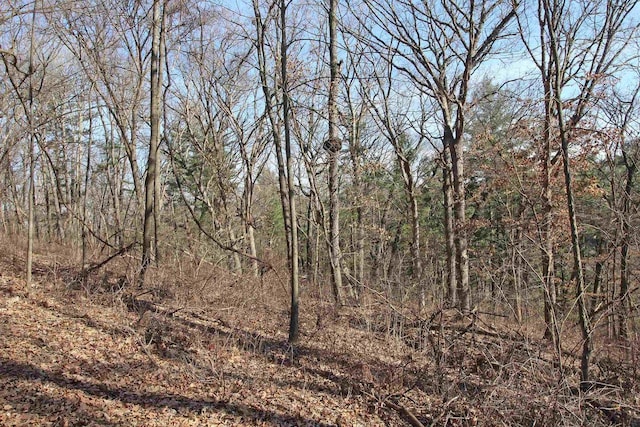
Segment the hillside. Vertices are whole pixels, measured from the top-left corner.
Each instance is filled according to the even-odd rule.
[[[110,263],[83,280],[63,255],[40,248],[36,261],[36,285],[27,292],[20,271],[23,262],[18,252],[6,251],[0,255],[0,425],[103,426],[310,425],[314,426],[443,425],[638,425],[639,388],[637,367],[607,362],[600,353],[600,374],[611,375],[609,382],[584,395],[575,388],[574,359],[565,357],[566,380],[559,382],[547,347],[528,336],[528,332],[489,323],[481,317],[456,319],[446,311],[436,311],[418,326],[371,295],[371,307],[351,307],[336,313],[330,305],[310,293],[304,296],[301,341],[293,348],[286,342],[286,296],[276,277],[261,281],[227,275],[212,269],[191,277],[193,287],[179,271],[156,273],[149,288],[135,289],[126,283],[126,259]]]

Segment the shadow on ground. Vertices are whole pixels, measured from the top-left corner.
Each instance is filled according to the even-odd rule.
[[[10,383],[12,379],[51,383],[68,390],[75,390],[83,392],[90,396],[133,404],[146,408],[154,408],[160,410],[168,408],[185,415],[193,414],[198,415],[208,412],[221,411],[230,415],[241,417],[246,421],[255,421],[268,422],[274,425],[310,425],[322,427],[331,425],[300,417],[292,416],[253,406],[232,403],[227,401],[210,399],[194,399],[182,395],[169,393],[140,392],[66,377],[64,374],[38,368],[29,364],[20,363],[0,357],[0,378]],[[40,408],[41,415],[50,416],[58,412],[63,413],[73,407],[73,403],[63,397],[54,398],[34,389],[20,390],[21,385],[16,385],[17,388],[12,395],[15,396],[16,404],[29,400],[31,408]],[[92,411],[83,408],[85,418],[106,426],[119,425],[106,420],[98,411]]]

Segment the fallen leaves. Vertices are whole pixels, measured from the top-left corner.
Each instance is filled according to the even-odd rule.
[[[190,360],[176,360],[167,355],[169,346],[187,346],[186,342],[165,337],[161,342],[168,347],[163,355],[157,353],[154,344],[141,343],[134,328],[136,317],[112,307],[84,305],[81,313],[74,312],[72,302],[35,292],[29,298],[5,292],[0,300],[0,318],[4,334],[0,351],[0,425],[44,425],[67,426],[92,425],[160,426],[221,425],[334,425],[346,405],[341,397],[310,392],[305,388],[313,383],[300,368],[287,367],[275,357],[271,360],[258,357],[244,346],[239,347],[217,340],[207,340],[197,349],[181,348]],[[206,366],[204,355],[217,351],[215,366]],[[169,333],[182,334],[194,333],[173,325]],[[131,331],[124,336],[117,331]],[[365,425],[382,424],[370,421]]]
[[[583,410],[572,396],[563,395],[550,375],[540,375],[550,364],[528,347],[485,336],[486,341],[462,337],[442,350],[440,367],[436,365],[431,351],[409,348],[403,339],[359,327],[358,312],[337,316],[318,329],[315,314],[302,314],[303,331],[310,331],[294,349],[286,343],[286,310],[238,304],[234,310],[200,307],[191,311],[186,304],[179,310],[130,297],[112,305],[88,300],[81,291],[71,292],[62,284],[49,283],[24,294],[15,281],[0,277],[0,426],[209,426],[232,425],[324,426],[435,425],[537,424],[547,416],[557,416],[571,426],[570,414]]]

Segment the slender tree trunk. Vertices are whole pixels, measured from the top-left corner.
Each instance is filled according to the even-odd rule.
[[[53,205],[55,217],[54,226],[55,224],[55,241],[63,242],[65,238],[65,233],[61,222],[62,212],[60,197],[64,196],[64,193],[61,191],[59,179],[55,172],[55,168],[59,168],[60,166],[56,166],[52,163],[49,163],[47,168],[43,165],[42,177],[43,181],[43,187],[48,187],[44,181],[45,179],[49,181],[50,194],[49,199]],[[41,153],[45,149],[41,148]]]
[[[572,250],[574,266],[574,272],[576,280],[576,293],[580,327],[583,341],[582,345],[581,364],[581,382],[584,387],[589,380],[589,373],[590,359],[593,346],[592,341],[592,328],[588,311],[585,292],[586,288],[582,263],[580,243],[576,216],[574,196],[572,188],[572,180],[569,155],[568,150],[568,137],[562,136],[562,151],[564,167],[564,173],[567,203],[571,232]],[[561,117],[561,111],[558,116]]]
[[[77,238],[75,248],[81,248],[82,244],[82,236],[84,225],[84,214],[82,202],[83,198],[83,178],[82,162],[85,157],[84,148],[82,145],[84,114],[78,114],[77,128],[74,134],[75,143],[76,143],[74,174],[73,197],[71,202],[73,207],[72,212],[77,213],[73,215],[74,235],[74,240]],[[87,115],[91,114],[90,104],[85,106]]]
[[[287,187],[287,179],[285,166],[285,162],[282,155],[282,143],[280,130],[280,125],[276,117],[276,111],[272,102],[272,97],[277,99],[277,94],[272,94],[271,90],[268,83],[268,73],[266,61],[264,30],[266,26],[262,19],[259,5],[257,0],[253,0],[252,3],[254,11],[256,30],[256,48],[258,59],[258,69],[265,105],[265,111],[270,123],[276,156],[278,171],[279,192],[280,196],[287,247],[287,253],[288,261],[291,262],[291,250],[292,242],[290,241],[291,233],[291,224]]]
[[[84,176],[84,187],[82,193],[82,213],[81,236],[82,247],[81,266],[83,269],[87,262],[87,232],[88,226],[87,209],[88,199],[89,179],[91,167],[91,156],[93,137],[93,115],[91,103],[91,99],[89,98],[88,112],[89,128],[87,145],[86,150],[86,164]]]
[[[281,76],[282,80],[281,84],[283,97],[283,110],[284,132],[287,178],[288,202],[288,210],[290,222],[290,276],[291,298],[289,334],[288,340],[291,344],[297,342],[299,333],[299,261],[297,228],[296,204],[293,171],[293,160],[290,124],[290,108],[289,103],[287,61],[288,45],[286,25],[287,0],[281,0],[280,5],[281,45],[280,44],[281,62]]]
[[[249,253],[252,258],[251,263],[251,270],[253,273],[254,277],[259,277],[260,271],[257,259],[257,249],[255,237],[255,229],[253,224],[248,224],[247,229],[247,235],[249,247]]]
[[[595,297],[591,299],[589,314],[591,318],[593,318],[598,307],[598,301],[601,300],[602,274],[604,263],[602,259],[606,249],[606,245],[603,239],[598,239],[597,256],[597,260],[595,264],[594,272],[593,287],[592,292]]]
[[[451,157],[453,190],[453,205],[454,237],[456,268],[458,307],[462,312],[466,312],[470,311],[471,305],[471,299],[469,281],[469,262],[467,245],[465,189],[464,177],[463,145],[461,140],[454,137],[451,129],[448,125],[445,129],[445,140]]]
[[[34,63],[35,47],[35,25],[37,6],[38,1],[34,1],[32,16],[30,40],[29,66],[28,107],[27,118],[29,126],[29,148],[28,152],[29,162],[29,177],[28,200],[28,235],[26,275],[26,280],[27,290],[31,286],[32,278],[33,252],[34,243],[35,199],[35,142],[34,114],[34,89],[33,74],[35,71]]]
[[[621,337],[627,339],[628,337],[628,318],[631,308],[631,303],[629,282],[630,270],[628,265],[629,257],[630,242],[632,238],[631,219],[631,196],[633,188],[636,166],[635,162],[630,162],[624,150],[623,151],[623,157],[626,169],[626,182],[623,196],[622,217],[622,241],[620,265],[620,302],[619,325],[619,332]]]
[[[243,216],[245,236],[248,248],[249,254],[252,258],[250,262],[251,266],[251,271],[254,277],[260,277],[260,267],[257,258],[257,250],[255,238],[255,229],[253,215],[253,192],[254,182],[252,176],[252,163],[246,150],[246,146],[241,147],[243,159],[247,171],[244,179],[243,202]]]
[[[365,241],[364,218],[364,207],[360,204],[356,210],[356,243],[355,247],[356,255],[356,264],[354,267],[355,278],[361,286],[364,282],[365,251]],[[358,289],[358,293],[362,291],[362,289]]]
[[[47,240],[50,242],[53,241],[53,221],[52,214],[50,190],[48,181],[44,179],[46,175],[43,170],[43,180],[42,178],[43,187],[42,185],[43,198],[45,209],[46,231]]]
[[[155,125],[158,127],[156,137],[156,146],[154,176],[154,192],[153,223],[154,227],[153,234],[155,254],[155,263],[158,267],[161,260],[161,254],[159,234],[160,218],[162,203],[161,162],[161,153],[159,149],[162,139],[159,123]],[[160,104],[164,102],[162,86],[163,78],[163,67],[165,55],[165,15],[164,11],[165,5],[164,0],[162,0],[163,3],[161,7],[160,22],[159,46],[157,56],[157,87],[156,89],[158,93],[155,107],[158,115],[158,122],[160,121],[161,111],[162,109]]]
[[[560,340],[556,316],[557,294],[555,280],[553,235],[554,237],[551,179],[551,160],[552,94],[548,75],[543,78],[543,85],[545,89],[545,111],[544,120],[542,156],[541,160],[542,172],[542,220],[541,247],[544,308],[545,329],[544,338],[551,341],[560,358]]]
[[[510,245],[513,288],[514,296],[513,294],[514,311],[515,317],[518,324],[522,323],[522,294],[521,296],[523,282],[522,273],[523,268],[522,255],[520,254],[522,237],[522,228],[518,226],[514,231],[510,232]]]
[[[365,241],[364,218],[364,191],[361,174],[360,159],[360,154],[361,150],[360,145],[360,134],[359,130],[360,122],[359,118],[357,119],[351,103],[349,100],[350,104],[352,121],[350,131],[349,146],[352,163],[353,183],[353,187],[356,194],[355,201],[356,205],[355,232],[353,249],[354,253],[354,276],[360,287],[364,280],[364,262],[365,256],[364,251]],[[361,290],[362,289],[358,289],[358,294]]]
[[[580,328],[582,337],[581,372],[581,386],[585,387],[588,385],[590,360],[593,348],[592,337],[592,328],[586,298],[586,287],[582,262],[580,241],[572,182],[572,178],[569,151],[569,142],[570,138],[564,117],[564,107],[561,97],[561,89],[560,74],[556,72],[554,86],[554,95],[556,107],[556,112],[560,135],[567,206],[570,224],[574,274],[576,282],[576,294]],[[554,50],[554,56],[558,59],[558,53]]]
[[[456,307],[458,303],[455,253],[456,253],[454,238],[453,205],[453,198],[451,176],[450,157],[446,148],[443,152],[444,164],[442,168],[443,178],[443,184],[442,188],[443,194],[445,247],[446,261],[446,288],[448,302],[452,307]]]
[[[329,153],[329,209],[330,231],[330,243],[329,247],[332,283],[333,291],[336,304],[340,306],[344,303],[342,276],[342,256],[340,244],[339,204],[338,191],[338,157],[342,147],[342,143],[338,134],[338,115],[337,104],[339,69],[337,54],[337,24],[336,14],[337,0],[329,0],[329,42],[330,74],[328,108],[329,134],[328,142],[325,146]]]
[[[312,265],[312,237],[313,233],[312,229],[313,225],[313,220],[312,216],[314,212],[312,208],[312,193],[311,191],[307,200],[307,206],[305,220],[305,236],[306,234],[305,243],[305,251],[303,263],[305,270],[307,274],[311,271]]]
[[[28,200],[28,241],[27,254],[26,277],[26,283],[29,288],[32,282],[33,248],[34,244],[34,224],[35,216],[34,212],[35,206],[35,168],[34,137],[32,131],[29,141],[29,177]]]
[[[242,265],[241,261],[240,256],[237,251],[233,251],[231,255],[232,261],[232,267],[234,272],[238,274],[242,274]],[[237,238],[232,226],[231,222],[228,217],[226,220],[227,224],[227,231],[231,243],[230,247],[235,247]]]
[[[155,215],[156,182],[158,150],[160,135],[160,98],[161,94],[160,87],[160,68],[160,64],[161,14],[161,0],[153,0],[152,33],[151,70],[150,111],[151,129],[145,186],[144,217],[142,251],[142,261],[139,280],[143,285],[146,271],[151,261],[151,246],[155,227],[154,223]]]
[[[423,267],[421,253],[420,235],[419,212],[418,202],[415,187],[412,181],[411,189],[409,192],[411,211],[412,243],[411,248],[413,267],[413,277],[415,278],[417,286],[418,286],[419,308],[422,313],[426,306],[426,291],[423,276]]]
[[[615,285],[617,281],[617,264],[618,264],[617,260],[618,250],[612,252],[613,253],[610,272],[611,276],[610,280],[606,282],[608,286],[607,299],[607,304],[613,304],[616,298],[616,290],[617,286]],[[616,336],[616,314],[613,310],[609,310],[609,313],[607,317],[608,328],[609,334],[609,338],[612,338]],[[613,240],[618,242],[618,231],[617,229]]]

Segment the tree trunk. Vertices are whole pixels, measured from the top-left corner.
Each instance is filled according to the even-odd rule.
[[[287,247],[287,254],[288,260],[290,263],[292,241],[290,241],[291,233],[291,221],[289,215],[290,214],[287,189],[287,180],[285,166],[285,162],[282,156],[282,144],[280,130],[280,126],[276,117],[276,113],[272,101],[272,97],[277,99],[277,93],[273,94],[268,84],[268,72],[266,63],[264,29],[266,24],[262,21],[259,5],[257,0],[253,0],[252,3],[254,11],[256,30],[256,50],[258,58],[258,69],[265,105],[265,111],[270,123],[277,163],[279,191],[283,217]]]
[[[626,169],[626,182],[623,196],[622,215],[622,241],[620,265],[620,294],[619,333],[622,338],[628,339],[628,318],[631,308],[631,303],[629,283],[630,271],[628,264],[630,244],[632,238],[631,217],[631,197],[636,166],[635,162],[629,160],[624,148],[623,150],[623,158]]]
[[[238,274],[242,274],[242,265],[241,261],[240,256],[236,251],[231,252],[232,268],[233,271]],[[226,222],[227,220],[227,233],[229,236],[230,242],[230,246],[235,249],[237,239],[230,220],[227,216]]]
[[[35,206],[35,161],[34,144],[35,146],[33,131],[32,132],[29,141],[29,174],[28,197],[28,230],[27,234],[28,240],[27,250],[26,283],[27,287],[31,286],[32,280],[33,251],[34,241],[34,224],[35,216],[34,212]]]
[[[423,276],[423,267],[421,254],[419,214],[419,210],[417,197],[413,181],[409,193],[411,209],[412,242],[411,248],[413,267],[413,276],[418,287],[419,309],[421,313],[426,308],[426,291]]]
[[[446,288],[448,302],[452,307],[456,307],[458,303],[457,296],[457,286],[455,252],[456,253],[454,238],[453,205],[453,198],[451,178],[451,174],[450,157],[446,148],[443,152],[444,164],[442,168],[443,178],[443,182],[442,189],[443,193],[444,215],[444,224],[446,264]]]
[[[160,137],[160,98],[161,94],[160,87],[161,80],[160,66],[161,22],[162,18],[161,13],[161,0],[153,0],[152,33],[151,70],[150,109],[150,123],[151,123],[149,148],[145,186],[144,217],[142,251],[142,261],[139,280],[140,284],[144,284],[145,273],[151,261],[151,246],[155,229],[156,183],[158,149]]]
[[[32,281],[32,272],[33,260],[35,208],[35,142],[34,113],[34,84],[33,80],[35,48],[35,32],[34,34],[37,6],[37,2],[34,1],[32,16],[30,40],[29,67],[29,74],[28,78],[29,82],[28,93],[28,116],[27,118],[29,126],[29,148],[28,152],[29,168],[28,209],[28,236],[27,254],[26,277],[27,293]]]
[[[344,304],[341,261],[342,257],[340,243],[339,207],[338,188],[338,157],[343,144],[338,135],[338,113],[337,104],[339,69],[337,53],[337,45],[336,14],[337,0],[329,0],[329,42],[330,74],[328,108],[329,134],[327,143],[325,145],[329,154],[329,201],[330,239],[329,250],[331,270],[332,285],[335,301],[338,306]]]
[[[286,163],[287,176],[288,208],[290,223],[289,237],[290,245],[290,276],[291,298],[290,314],[289,335],[288,339],[291,344],[297,342],[299,333],[299,261],[297,228],[296,204],[293,171],[293,157],[291,144],[290,123],[287,62],[287,53],[288,45],[286,27],[286,22],[287,0],[281,0],[280,4],[281,46],[280,44],[281,62],[281,83],[283,99],[283,110],[284,132]]]
[[[161,153],[159,149],[162,139],[160,132],[159,124],[155,124],[158,126],[156,138],[155,157],[155,165],[153,178],[154,180],[154,189],[153,226],[154,224],[153,234],[155,254],[155,263],[158,267],[161,260],[161,254],[159,234],[160,216],[162,205],[161,164]],[[162,113],[162,109],[161,105],[164,101],[162,86],[163,78],[163,66],[165,55],[165,13],[164,9],[165,5],[164,0],[163,0],[159,20],[160,31],[159,38],[159,43],[157,55],[157,68],[156,86],[157,94],[155,94],[157,99],[155,107],[157,111],[156,113],[159,117],[158,122]]]
[[[586,300],[586,288],[582,263],[580,242],[572,183],[572,178],[569,151],[569,136],[564,117],[564,107],[561,97],[560,75],[556,73],[554,85],[554,95],[556,107],[556,112],[560,135],[567,206],[570,224],[574,275],[576,282],[576,294],[580,328],[582,336],[581,371],[581,387],[588,386],[590,359],[593,347],[592,340],[592,328]],[[558,54],[554,52],[556,59]]]
[[[351,123],[349,139],[349,149],[352,163],[353,187],[355,195],[356,212],[353,251],[354,252],[353,273],[359,288],[363,284],[364,278],[364,262],[365,256],[364,251],[365,241],[364,218],[364,191],[361,174],[360,159],[361,147],[359,127],[361,122],[356,116],[351,100],[349,98],[349,105],[351,112]],[[356,289],[359,294],[361,289]]]
[[[560,358],[560,340],[556,315],[557,293],[555,281],[554,258],[554,247],[553,238],[554,234],[552,202],[551,175],[551,132],[552,104],[550,80],[546,75],[543,79],[543,84],[545,91],[545,104],[542,156],[541,160],[542,174],[542,215],[541,244],[542,269],[545,329],[544,338],[551,341]]]
[[[514,313],[518,324],[521,324],[523,320],[522,309],[522,296],[521,294],[523,282],[522,271],[524,267],[522,257],[520,253],[522,244],[522,228],[519,227],[512,233],[513,237],[510,242],[511,246],[511,253],[512,257],[511,261],[512,269],[512,275],[514,295]]]
[[[581,252],[575,207],[574,196],[572,188],[572,180],[568,148],[568,138],[562,135],[562,151],[564,167],[563,167],[565,183],[567,205],[571,231],[572,251],[574,266],[574,272],[576,280],[576,293],[580,327],[582,335],[581,374],[581,385],[586,386],[589,379],[589,368],[592,349],[592,328],[588,311],[585,293],[586,289],[582,263]],[[558,114],[560,121],[562,116],[561,109]],[[561,129],[561,135],[564,133]]]
[[[89,181],[91,166],[91,157],[93,130],[93,114],[91,110],[91,98],[89,98],[88,107],[88,112],[89,128],[87,145],[86,150],[86,165],[84,175],[84,182],[83,189],[81,193],[82,201],[82,207],[81,242],[82,248],[81,257],[81,268],[84,269],[87,262],[87,249],[88,244],[87,239],[88,223],[87,212]]]
[[[455,257],[457,286],[458,307],[462,312],[466,312],[470,311],[471,305],[471,299],[469,281],[469,264],[467,244],[466,213],[464,174],[463,143],[462,140],[453,136],[453,132],[449,126],[446,126],[444,134],[445,143],[448,148],[451,157],[453,189],[453,201],[454,243],[456,251]]]

